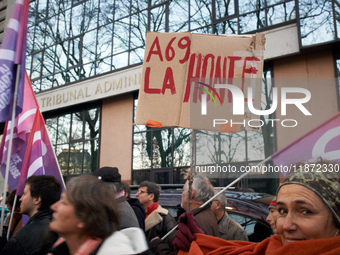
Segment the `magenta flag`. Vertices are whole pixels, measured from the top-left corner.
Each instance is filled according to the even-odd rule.
[[[12,151],[10,155],[10,165],[8,179],[8,184],[11,190],[16,189],[18,182],[22,165],[24,158],[29,137],[30,133],[33,123],[36,110],[38,108],[38,104],[29,79],[26,72],[25,76],[24,91],[24,99],[23,110],[16,118],[14,122],[14,131],[13,136]],[[0,147],[0,154],[1,172],[4,178],[5,178],[8,150],[10,136],[10,132],[12,121],[8,121],[5,126],[4,132],[2,140]]]
[[[29,4],[29,0],[17,0],[11,17],[8,22],[0,49],[0,122],[3,122],[11,120],[13,106],[15,87],[17,72],[20,72],[19,84],[18,89],[16,111],[16,116],[22,112],[24,91],[25,69],[25,65],[27,41],[26,39],[27,35],[27,23]],[[20,70],[18,70],[18,64],[22,64]]]
[[[51,175],[57,178],[61,183],[64,191],[65,190],[65,186],[53,149],[51,145],[45,125],[44,119],[38,107],[35,116],[34,121],[28,142],[25,156],[22,167],[18,185],[17,190],[17,195],[22,195],[24,188],[24,183],[27,178],[33,175]]]
[[[300,161],[312,161],[320,157],[324,159],[335,161],[340,163],[340,112],[335,115],[299,138],[282,149],[273,154],[271,157],[274,162],[277,166],[287,166],[286,170],[292,167],[290,166]],[[282,172],[285,177],[289,172]]]

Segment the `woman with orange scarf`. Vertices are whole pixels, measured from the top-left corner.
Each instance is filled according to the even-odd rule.
[[[312,168],[304,168],[304,171],[291,174],[280,186],[277,193],[277,208],[278,212],[277,227],[279,234],[268,238],[259,243],[253,243],[241,241],[228,241],[198,233],[193,217],[190,213],[186,213],[186,224],[180,223],[179,229],[181,238],[174,241],[175,246],[180,249],[179,254],[200,255],[200,254],[217,255],[234,255],[238,254],[249,255],[271,254],[275,255],[298,254],[324,254],[331,255],[340,254],[340,182],[339,173],[335,173],[324,168],[319,172],[311,171]],[[189,251],[184,251],[189,248],[186,244],[192,240]]]

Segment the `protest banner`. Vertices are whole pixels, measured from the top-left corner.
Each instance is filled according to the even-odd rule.
[[[231,130],[220,125],[214,128],[211,120],[223,114],[224,119],[232,119],[236,122],[246,119],[258,119],[259,116],[248,111],[248,101],[257,109],[261,109],[261,80],[263,68],[263,57],[265,41],[265,34],[247,35],[216,35],[183,33],[166,33],[148,32],[147,36],[141,83],[136,118],[136,124],[158,127],[179,127],[230,132],[242,131],[239,129]],[[238,92],[243,93],[244,111],[236,116],[232,111],[234,101],[239,98]],[[236,92],[222,86],[218,88],[217,84],[227,84],[236,87]],[[209,114],[202,114],[202,106],[208,108]],[[252,99],[248,100],[248,88],[252,89]],[[205,93],[210,96],[202,97]]]

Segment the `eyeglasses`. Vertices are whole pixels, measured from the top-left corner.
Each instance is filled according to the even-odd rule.
[[[137,194],[148,193],[147,191],[139,190],[136,192]]]

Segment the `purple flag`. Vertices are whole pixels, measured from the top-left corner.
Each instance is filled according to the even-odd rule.
[[[27,42],[26,38],[27,34],[27,23],[29,0],[17,0],[11,17],[8,22],[3,39],[0,51],[0,122],[3,122],[11,120],[13,105],[17,70],[20,71],[20,76],[18,90],[18,98],[16,110],[16,117],[22,110],[24,89],[25,71],[25,61]],[[19,70],[17,64],[21,64],[21,69]]]
[[[39,108],[38,108],[36,112],[33,125],[30,136],[29,138],[25,156],[22,167],[19,181],[17,189],[17,194],[22,196],[24,188],[24,183],[27,178],[33,175],[51,175],[57,178],[62,185],[64,191],[65,189],[64,182],[52,147],[49,139],[47,131],[45,127],[45,122]]]
[[[32,127],[35,114],[38,104],[29,79],[26,72],[25,78],[24,93],[24,98],[23,111],[16,118],[14,122],[12,149],[10,156],[10,163],[8,179],[8,184],[11,190],[16,189],[19,180],[20,172],[23,162],[30,133]],[[4,178],[5,177],[9,143],[10,136],[10,132],[12,121],[8,121],[5,126],[2,142],[0,148],[0,156],[1,172]]]
[[[315,128],[310,131],[282,149],[273,154],[271,157],[274,162],[277,166],[289,166],[285,169],[291,168],[294,164],[304,160],[314,160],[320,157],[324,159],[335,161],[340,163],[340,112],[335,115]],[[288,172],[282,172],[284,176],[287,176]],[[295,169],[289,169],[292,171]]]

